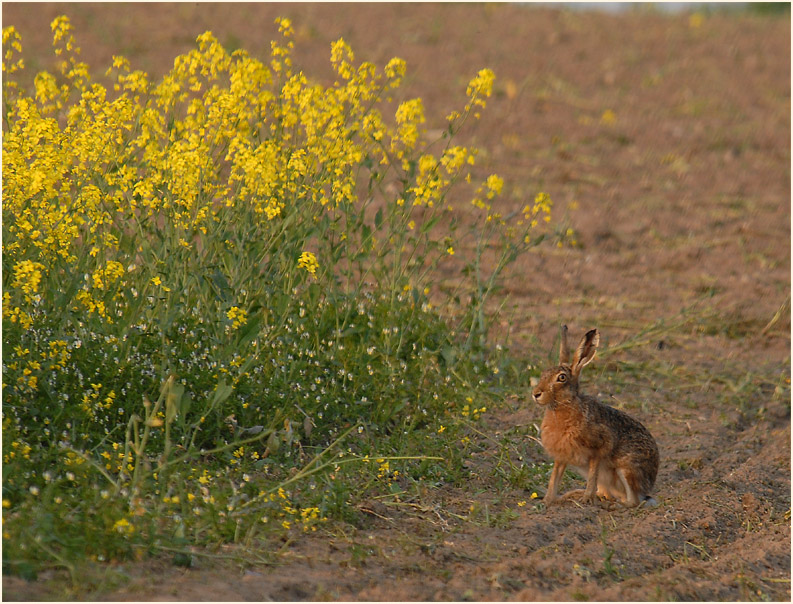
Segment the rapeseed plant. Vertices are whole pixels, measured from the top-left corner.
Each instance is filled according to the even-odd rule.
[[[486,384],[479,373],[489,319],[483,308],[504,267],[541,239],[530,235],[550,216],[551,200],[545,193],[509,219],[491,208],[505,184],[497,174],[485,177],[472,202],[480,211],[468,234],[458,235],[451,195],[457,183],[472,182],[477,150],[453,144],[453,137],[469,118],[476,119],[491,93],[495,74],[485,68],[469,82],[464,109],[450,113],[445,147],[433,154],[422,130],[427,119],[421,98],[400,100],[391,119],[381,112],[406,76],[406,62],[395,57],[382,69],[356,58],[343,39],[333,43],[329,57],[338,79],[325,87],[292,65],[293,29],[287,18],[276,21],[282,39],[272,42],[269,63],[240,50],[229,53],[210,32],[199,35],[195,49],[175,59],[173,69],[156,82],[117,55],[105,73],[110,89],[95,81],[82,61],[68,18],[60,16],[51,23],[58,73],[36,73],[29,91],[17,79],[25,68],[20,37],[13,27],[3,28],[3,374],[4,544],[16,571],[33,561],[83,553],[98,560],[133,555],[136,546],[154,547],[170,534],[192,534],[193,542],[251,541],[262,527],[311,530],[350,501],[339,476],[382,438],[438,425],[470,390]],[[456,325],[443,320],[429,297],[438,264],[463,255],[466,239],[474,239],[475,257],[466,258],[470,303],[458,313]],[[362,428],[348,457],[329,463],[328,454],[353,432],[350,426]],[[381,458],[374,482],[391,485],[405,474]],[[298,467],[305,484],[290,495],[271,486],[297,480],[286,469]],[[489,273],[480,260],[488,246],[501,251]],[[475,419],[486,410],[467,398],[462,414]]]

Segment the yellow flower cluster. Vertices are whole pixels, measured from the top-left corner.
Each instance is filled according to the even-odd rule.
[[[28,260],[24,260],[17,263],[14,267],[14,278],[12,282],[12,287],[19,288],[28,298],[38,291],[42,276],[42,271],[45,267],[41,263]]]
[[[540,214],[546,222],[550,221],[550,216],[552,204],[552,201],[549,195],[543,192],[539,192],[535,198],[532,206],[526,205],[522,212],[525,220],[531,220],[531,226],[537,226],[537,218]]]
[[[17,457],[17,452],[22,458],[29,459],[32,448],[29,444],[15,440],[11,444],[11,451],[4,456],[4,462],[7,463],[13,459]]]
[[[15,273],[9,297],[3,303],[4,316],[28,328],[35,319],[30,298],[49,275],[61,282],[69,275],[86,274],[89,278],[74,291],[70,307],[111,323],[124,312],[124,305],[144,294],[157,296],[184,291],[190,278],[188,270],[168,271],[163,266],[168,253],[189,263],[190,253],[213,246],[205,241],[232,219],[251,225],[251,236],[276,243],[284,232],[279,221],[293,220],[292,225],[320,224],[326,214],[330,225],[341,225],[349,208],[359,203],[356,179],[363,161],[406,173],[394,175],[412,182],[396,200],[397,205],[434,207],[459,178],[471,179],[465,168],[474,163],[475,149],[449,145],[438,157],[421,151],[424,106],[420,97],[398,103],[391,127],[375,106],[401,84],[407,69],[403,59],[392,58],[381,71],[367,61],[356,66],[354,53],[342,38],[331,45],[330,61],[340,80],[325,88],[292,69],[293,29],[289,19],[276,20],[282,40],[272,42],[270,63],[259,61],[241,49],[229,54],[209,31],[197,37],[197,47],[175,59],[173,69],[156,83],[144,71],[133,71],[125,57],[115,56],[105,74],[113,80],[114,95],[92,81],[79,53],[68,18],[59,16],[51,24],[59,74],[40,72],[35,76],[33,96],[25,96],[8,76],[22,69],[20,36],[13,27],[3,28],[7,128],[3,140],[4,257]],[[484,68],[468,83],[466,113],[484,106],[493,89],[494,73]],[[297,264],[316,278],[318,266],[315,254],[303,251]],[[350,243],[357,250],[375,250],[378,239],[369,235]],[[499,193],[504,182],[492,175],[487,182],[487,200]],[[164,242],[161,254],[139,242],[156,236]],[[134,263],[146,268],[133,275],[123,268]],[[415,219],[408,214],[403,225],[415,232]],[[349,230],[328,237],[350,238]],[[245,317],[228,317],[239,327]],[[168,274],[167,288],[159,275]]]
[[[29,330],[33,322],[32,316],[18,306],[13,306],[11,302],[11,296],[10,292],[6,291],[3,294],[3,299],[2,308],[3,318],[14,324],[18,323],[24,330]]]
[[[125,518],[121,518],[114,523],[112,530],[126,536],[129,536],[133,534],[136,528]]]
[[[311,252],[304,251],[300,256],[298,260],[298,266],[306,271],[313,276],[316,276],[316,272],[319,266],[316,256]]]
[[[89,418],[93,419],[97,417],[98,411],[110,409],[114,404],[116,399],[116,395],[115,391],[111,389],[103,393],[103,384],[90,384],[90,389],[83,393],[81,404],[81,408]]]
[[[504,222],[500,213],[492,213],[492,200],[497,196],[501,194],[504,183],[503,178],[495,174],[488,176],[484,184],[477,189],[475,197],[472,199],[471,204],[480,209],[485,210],[487,223],[496,220],[503,225]]]
[[[105,467],[108,471],[117,473],[126,472],[130,473],[134,470],[133,455],[130,451],[125,452],[118,443],[113,443],[113,454],[109,451],[104,451],[100,454],[105,460]]]
[[[469,397],[466,397],[467,404],[464,405],[461,411],[462,416],[466,418],[470,417],[475,420],[479,419],[480,415],[488,409],[484,406],[477,408],[473,405],[473,398]]]
[[[35,97],[10,96],[8,119],[11,125],[3,140],[4,176],[5,253],[12,259],[33,248],[41,261],[20,257],[13,286],[26,294],[36,291],[43,274],[58,265],[64,271],[78,262],[77,246],[87,246],[100,265],[90,270],[93,289],[107,289],[109,282],[125,277],[118,261],[107,256],[118,252],[125,224],[137,224],[144,228],[173,227],[180,245],[190,250],[192,240],[223,219],[220,212],[232,206],[247,207],[270,222],[283,214],[287,205],[306,202],[332,207],[356,201],[354,168],[365,154],[354,133],[362,131],[372,140],[382,140],[389,134],[377,112],[367,110],[361,103],[398,84],[404,74],[404,62],[396,58],[387,64],[385,84],[370,63],[353,71],[352,54],[341,41],[334,48],[334,59],[349,82],[326,90],[291,72],[291,42],[274,45],[270,67],[239,51],[230,56],[209,32],[198,37],[198,48],[175,60],[174,69],[157,84],[150,83],[144,72],[130,72],[127,60],[116,56],[107,74],[116,76],[117,99],[110,101],[102,85],[90,85],[86,70],[79,61],[68,18],[58,17],[52,24],[56,54],[62,58],[63,85],[51,74],[42,71],[35,79]],[[3,29],[5,77],[22,67],[21,61],[12,63],[21,46],[15,28]],[[105,316],[106,300],[95,297],[87,287],[77,297],[89,311]],[[79,100],[68,109],[65,126],[48,116],[76,91]],[[279,20],[280,31],[287,38],[293,33],[289,20]]]
[[[99,289],[106,289],[123,276],[125,271],[123,265],[116,261],[110,260],[106,262],[105,266],[98,269],[92,274],[92,283],[94,288]]]
[[[483,69],[478,72],[477,76],[470,81],[467,88],[466,93],[469,98],[469,102],[466,106],[466,111],[470,111],[473,107],[485,107],[486,103],[485,99],[490,97],[495,79],[493,71],[489,69]],[[479,113],[474,113],[475,117],[479,117]]]
[[[51,368],[54,370],[60,370],[64,369],[71,355],[69,351],[67,342],[60,340],[53,340],[48,343],[49,351],[45,352],[42,352],[42,356],[46,356],[51,362]]]
[[[261,522],[267,524],[272,519],[278,520],[281,527],[288,530],[292,528],[293,525],[300,526],[304,532],[312,531],[316,531],[318,523],[327,521],[327,517],[323,516],[319,508],[314,506],[302,508],[294,506],[283,488],[279,487],[277,493],[271,493],[264,499],[272,503],[278,503],[278,508],[271,514],[265,514],[260,518]],[[260,496],[265,495],[260,492]]]
[[[232,321],[232,329],[237,329],[243,325],[247,323],[247,314],[245,310],[240,308],[236,306],[232,306],[227,313],[227,316],[230,321]]]
[[[24,60],[20,58],[14,61],[15,53],[22,53],[21,39],[15,28],[12,26],[3,28],[2,37],[2,46],[5,50],[3,57],[2,70],[5,78],[6,77],[24,68]],[[15,81],[11,87],[16,87]]]
[[[386,484],[390,485],[399,477],[400,473],[398,470],[391,470],[389,462],[383,459],[376,459],[377,463],[379,464],[377,476],[378,479],[385,481]]]
[[[396,120],[398,127],[398,135],[392,142],[392,151],[395,152],[397,157],[401,159],[408,153],[414,149],[419,139],[420,133],[419,126],[425,122],[423,102],[419,97],[402,103],[398,107],[396,111]],[[403,164],[403,168],[407,170],[407,165]]]

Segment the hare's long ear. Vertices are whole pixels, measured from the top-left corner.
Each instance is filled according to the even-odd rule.
[[[567,340],[567,332],[568,330],[567,325],[561,325],[561,337],[559,359],[559,364],[566,364],[570,362],[570,355],[569,348]]]
[[[599,341],[599,333],[597,329],[592,329],[585,334],[574,354],[571,367],[573,376],[577,378],[580,373],[582,368],[590,362],[594,358]]]

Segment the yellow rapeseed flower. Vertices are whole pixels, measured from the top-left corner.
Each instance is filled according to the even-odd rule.
[[[300,256],[298,260],[298,266],[306,270],[310,274],[316,278],[316,272],[319,266],[316,256],[311,252],[304,251]]]
[[[237,329],[243,325],[247,323],[247,314],[245,310],[240,308],[236,306],[233,306],[226,312],[228,319],[232,321],[232,328]]]
[[[398,106],[395,116],[398,127],[396,139],[392,144],[392,149],[397,151],[398,157],[403,157],[405,152],[411,150],[415,147],[419,137],[419,126],[425,122],[423,102],[419,97],[402,103]]]
[[[128,536],[134,533],[135,527],[125,518],[121,518],[114,523],[112,530]]]
[[[14,267],[14,278],[12,282],[12,287],[21,289],[24,294],[28,295],[37,294],[42,277],[42,272],[45,268],[43,264],[28,260],[24,260],[17,263]]]
[[[500,194],[503,188],[504,182],[502,178],[494,174],[489,176],[486,181],[486,185],[488,189],[488,199],[492,199],[496,195]]]
[[[466,94],[470,99],[466,106],[466,112],[477,106],[485,107],[486,103],[485,98],[490,97],[495,77],[493,71],[489,69],[482,69],[477,74],[469,83],[466,90]],[[475,117],[480,116],[476,112]]]

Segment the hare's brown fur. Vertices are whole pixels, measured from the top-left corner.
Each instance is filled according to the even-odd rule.
[[[553,459],[554,465],[545,500],[549,504],[556,500],[559,481],[568,465],[587,478],[586,490],[566,493],[562,498],[580,495],[583,502],[594,502],[596,494],[605,498],[617,500],[627,506],[635,506],[646,501],[654,503],[650,495],[658,472],[659,455],[656,443],[649,431],[638,421],[625,413],[602,403],[594,397],[578,393],[578,379],[582,368],[593,359],[599,340],[599,333],[594,329],[586,333],[570,362],[564,325],[560,355],[560,365],[544,371],[533,394],[535,401],[546,408],[541,428],[541,439],[544,447]]]

